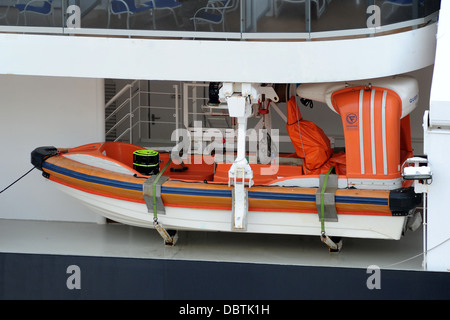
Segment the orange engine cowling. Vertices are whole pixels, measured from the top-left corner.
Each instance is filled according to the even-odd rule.
[[[402,102],[398,94],[389,89],[378,87],[351,87],[334,92],[331,97],[331,101],[334,108],[341,116],[344,130],[347,171],[347,178],[352,179],[397,179],[401,177],[401,162],[412,154],[409,115],[401,119],[402,109]]]

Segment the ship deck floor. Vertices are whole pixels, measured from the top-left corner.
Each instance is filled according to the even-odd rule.
[[[162,239],[156,230],[136,227],[113,223],[104,224],[69,222],[34,221],[22,220],[0,220],[0,252],[9,252],[39,254],[96,256],[131,258],[218,261],[272,264],[356,268],[366,268],[371,265],[376,265],[383,269],[406,270],[423,270],[422,229],[407,232],[401,240],[388,240],[344,238],[342,250],[338,253],[330,253],[327,246],[321,242],[319,236],[284,235],[194,231],[178,231],[178,242],[172,247],[165,246]]]
[[[225,314],[231,304],[259,301],[272,308],[271,315],[279,311],[299,308],[295,300],[380,300],[450,299],[450,277],[448,273],[425,271],[422,265],[422,231],[409,232],[400,240],[344,239],[343,249],[338,253],[331,253],[318,237],[306,236],[272,235],[219,232],[179,231],[179,240],[174,247],[164,246],[162,239],[155,230],[135,227],[115,223],[101,224],[88,223],[12,220],[0,220],[0,300],[21,300],[25,299],[42,300],[129,300],[153,300],[156,306],[161,306],[161,300],[165,300],[165,313],[170,319],[179,316],[179,311],[194,300],[203,300],[204,305],[213,306],[216,314]],[[280,309],[280,301],[284,303]]]

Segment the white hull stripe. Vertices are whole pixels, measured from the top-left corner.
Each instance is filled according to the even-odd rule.
[[[375,88],[371,92],[370,105],[369,109],[370,115],[370,121],[371,147],[372,171],[373,175],[377,175],[376,160],[375,128]],[[387,147],[386,124],[386,109],[387,91],[383,91],[381,114],[382,120],[382,141],[383,163],[383,171],[384,175],[388,175],[387,154]],[[360,147],[360,152],[361,174],[365,174],[364,142],[363,120],[364,104],[364,91],[365,90],[361,89],[359,99],[359,125]]]
[[[382,133],[383,153],[383,158],[384,174],[387,175],[387,151],[386,132],[386,103],[387,91],[383,91],[382,108]]]
[[[361,170],[361,174],[365,174],[364,152],[364,145],[363,124],[363,102],[364,90],[362,89],[360,90],[359,105],[359,129],[360,149],[360,158]]]
[[[374,103],[375,97],[375,90],[374,88],[371,92],[370,110],[371,132],[371,139],[372,167],[372,171],[373,175],[376,175],[376,164],[375,145],[375,118],[374,120],[375,114],[374,116],[375,111],[375,107]]]

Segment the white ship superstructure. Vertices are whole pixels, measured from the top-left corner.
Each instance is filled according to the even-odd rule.
[[[246,191],[253,184],[252,155],[245,143],[245,131],[237,128],[279,129],[277,152],[295,153],[287,128],[287,102],[294,96],[305,119],[314,123],[323,130],[335,150],[344,149],[352,132],[341,119],[352,122],[352,115],[340,107],[335,91],[361,86],[371,90],[381,84],[385,91],[402,89],[392,87],[384,80],[399,77],[414,79],[413,90],[400,93],[402,107],[398,121],[407,116],[410,120],[411,157],[396,168],[401,176],[378,183],[374,175],[387,171],[386,140],[376,141],[374,124],[371,147],[358,146],[358,174],[372,174],[368,180],[355,174],[344,187],[367,187],[395,189],[407,180],[422,200],[416,211],[421,219],[405,219],[400,228],[414,237],[414,249],[409,256],[419,255],[421,271],[450,271],[450,217],[447,211],[450,179],[447,158],[450,151],[450,93],[446,87],[450,70],[449,57],[450,5],[447,1],[429,0],[371,0],[363,1],[313,0],[288,1],[278,0],[133,1],[127,0],[62,0],[58,1],[0,0],[0,87],[1,107],[0,125],[2,154],[0,158],[1,185],[5,187],[30,168],[30,151],[39,146],[74,147],[104,141],[129,143],[161,151],[172,150],[181,137],[179,132],[188,132],[192,139],[192,150],[202,150],[207,146],[204,133],[215,127],[224,138],[228,129],[238,129],[233,139],[233,166],[226,173],[233,190],[234,229],[229,237],[246,237],[238,220],[247,218]],[[0,223],[20,230],[20,223],[72,223],[91,226],[114,226],[113,222],[47,183],[36,170],[0,195]],[[1,252],[20,252],[16,245],[10,247],[2,240]],[[382,247],[399,246],[398,240],[382,240]],[[211,100],[214,84],[221,104],[216,106]],[[379,145],[380,167],[375,164],[375,145]],[[25,245],[22,252],[47,253]],[[385,109],[380,108],[380,119],[385,116]],[[236,176],[248,183],[239,185]],[[368,120],[378,115],[367,113]],[[207,250],[213,250],[215,239]],[[273,240],[278,232],[270,232]]]

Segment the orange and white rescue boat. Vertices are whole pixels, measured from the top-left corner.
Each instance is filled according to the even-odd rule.
[[[400,239],[410,219],[417,218],[416,209],[421,202],[421,194],[415,193],[410,181],[404,180],[401,173],[402,166],[412,154],[409,118],[417,99],[417,84],[413,78],[392,78],[382,81],[353,86],[332,84],[300,85],[297,92],[300,97],[325,101],[341,116],[344,127],[345,152],[335,153],[321,129],[301,117],[295,98],[291,98],[287,103],[287,130],[296,150],[295,154],[279,155],[276,171],[267,173],[271,164],[245,163],[252,169],[251,182],[245,185],[242,204],[234,200],[239,197],[230,172],[234,163],[197,163],[192,159],[183,163],[172,162],[170,152],[156,152],[133,144],[118,142],[94,143],[72,148],[39,147],[32,152],[32,164],[43,171],[45,177],[104,217],[129,225],[159,229],[167,244],[174,238],[170,230],[197,230],[306,235],[320,235],[324,242],[331,237],[344,237],[390,239]],[[146,161],[136,163],[139,156]],[[245,212],[236,219],[236,213]],[[241,218],[246,221],[235,222]]]

